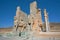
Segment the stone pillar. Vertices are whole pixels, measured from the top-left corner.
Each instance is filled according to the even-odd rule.
[[[46,11],[46,9],[44,9],[44,13],[45,19],[46,28],[46,32],[49,32],[50,31],[50,27],[48,21],[48,15]]]
[[[16,31],[17,29],[19,24],[19,20],[20,12],[20,7],[18,5],[16,12],[17,23],[16,24]]]
[[[42,30],[42,20],[41,9],[38,9],[36,14],[37,16],[38,22],[38,26],[40,29],[41,32]]]
[[[42,20],[41,9],[38,9],[38,16],[37,14],[38,17],[40,26],[42,26]]]
[[[30,6],[30,14],[33,14],[35,17],[35,15],[37,11],[37,2],[35,1],[31,3]]]
[[[18,5],[16,12],[16,16],[14,18],[14,24],[16,33],[18,33],[18,30],[20,18],[20,7]]]
[[[31,3],[30,6],[30,16],[31,20],[30,18],[31,24],[31,30],[33,25],[33,20],[35,20],[35,15],[37,11],[36,7],[37,9],[37,5],[36,1],[35,1]]]

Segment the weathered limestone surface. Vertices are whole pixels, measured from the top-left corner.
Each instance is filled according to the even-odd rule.
[[[27,14],[26,14],[20,10],[20,7],[17,7],[16,15],[14,19],[14,25],[16,30],[14,31],[18,30],[19,31],[23,31],[23,29],[27,27],[28,21],[28,19]]]

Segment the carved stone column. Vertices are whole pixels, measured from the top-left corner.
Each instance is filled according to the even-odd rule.
[[[48,16],[45,8],[44,10],[44,14],[45,18],[46,30],[48,33],[50,30],[50,28],[48,20]]]

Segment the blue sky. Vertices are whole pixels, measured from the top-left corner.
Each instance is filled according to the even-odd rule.
[[[43,21],[44,21],[43,17],[44,18],[43,14],[44,16],[43,12],[44,8],[46,8],[49,16],[49,22],[60,22],[60,0],[0,0],[0,28],[4,28],[13,26],[14,25],[13,21],[14,23],[14,17],[16,13],[16,7],[19,6],[20,6],[22,11],[27,12],[25,13],[29,14],[30,10],[29,6],[30,8],[30,3],[34,1],[37,1],[37,5],[39,9],[40,7],[42,11],[42,14],[43,18],[42,16]]]

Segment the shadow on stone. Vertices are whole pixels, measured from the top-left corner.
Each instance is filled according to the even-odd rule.
[[[21,36],[21,33],[19,33],[19,36]]]

